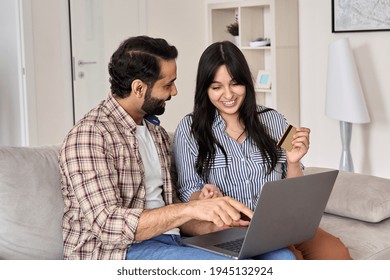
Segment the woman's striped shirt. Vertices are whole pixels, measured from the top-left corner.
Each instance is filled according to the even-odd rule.
[[[207,183],[216,185],[225,196],[230,196],[243,203],[253,210],[255,207],[259,197],[261,189],[265,182],[285,178],[287,166],[286,158],[284,150],[280,149],[279,155],[276,167],[269,175],[266,171],[267,165],[264,158],[256,146],[255,147],[247,137],[240,145],[225,132],[226,124],[222,117],[217,113],[216,117],[212,126],[214,135],[224,148],[227,154],[227,162],[221,150],[217,148],[213,165],[210,171],[209,181],[205,182],[196,172],[195,165],[198,153],[198,146],[190,131],[191,127],[192,119],[191,115],[188,115],[181,120],[175,132],[173,149],[176,166],[177,176],[177,189],[181,200],[188,201],[192,193],[201,190],[203,186]],[[272,138],[276,140],[280,138],[288,125],[287,121],[283,115],[274,110],[270,110],[260,114],[261,121],[265,126]],[[264,106],[258,105],[258,112],[266,109]]]

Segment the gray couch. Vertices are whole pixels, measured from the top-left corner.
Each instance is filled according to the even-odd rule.
[[[60,187],[60,177],[57,162],[59,146],[49,146],[45,147],[0,147],[0,259],[62,259],[63,255],[61,223],[63,207],[63,202]],[[349,248],[353,259],[390,259],[390,196],[390,180],[369,176],[344,172],[340,172],[326,210],[321,223],[322,227],[341,238]],[[306,173],[320,172],[326,170],[318,168],[307,168]]]
[[[324,213],[320,226],[341,239],[347,246],[353,259],[374,260],[390,260],[390,180],[384,178],[342,171],[340,171]],[[305,169],[306,174],[326,171],[331,169],[314,167],[310,167]]]

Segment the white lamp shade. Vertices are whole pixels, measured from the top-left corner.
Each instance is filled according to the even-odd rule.
[[[331,118],[346,122],[355,123],[366,123],[370,122],[370,119],[366,105],[357,69],[350,46],[348,38],[342,38],[330,44],[328,55],[327,86],[325,114]]]

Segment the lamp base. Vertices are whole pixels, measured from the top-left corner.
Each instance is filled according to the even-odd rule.
[[[354,172],[354,168],[350,150],[351,135],[352,129],[352,123],[341,121],[340,122],[340,131],[342,146],[342,152],[340,161],[340,165],[339,169],[342,170],[350,172]]]

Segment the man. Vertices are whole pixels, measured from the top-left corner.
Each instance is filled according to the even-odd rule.
[[[175,85],[177,49],[162,39],[140,36],[126,39],[113,54],[109,66],[111,93],[108,98],[84,116],[67,135],[62,146],[59,159],[62,178],[61,183],[65,205],[63,221],[64,259],[224,259],[208,252],[179,245],[180,232],[191,235],[214,231],[218,228],[240,223],[240,211],[251,218],[253,212],[239,202],[227,197],[210,200],[198,200],[187,203],[178,203],[172,183],[170,172],[170,164],[169,137],[154,115],[161,115],[165,109],[165,102],[178,93]]]

